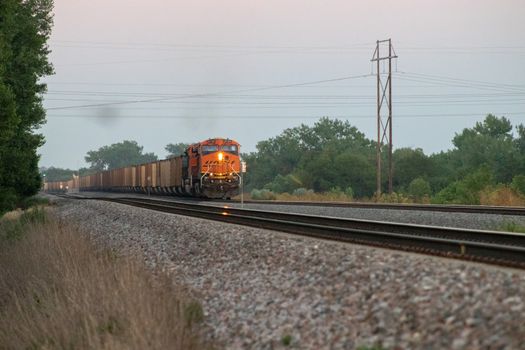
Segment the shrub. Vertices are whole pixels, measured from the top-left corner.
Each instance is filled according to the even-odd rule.
[[[295,189],[292,194],[295,196],[300,196],[298,197],[310,195],[314,193],[314,191],[310,189],[302,188]]]
[[[289,346],[291,344],[292,340],[292,336],[290,335],[284,335],[281,339],[281,343],[285,346]]]
[[[353,199],[354,195],[354,192],[351,186],[348,186],[345,190],[345,194],[348,198],[349,199]]]
[[[422,178],[417,178],[413,180],[409,183],[408,190],[409,195],[417,199],[420,199],[431,194],[431,188],[429,182]]]
[[[408,203],[411,201],[407,197],[400,193],[393,192],[392,194],[384,193],[378,198],[377,197],[377,202],[384,203]]]
[[[259,190],[257,189],[253,189],[251,193],[251,199],[256,200],[274,200],[277,198],[275,194],[273,192],[266,189]]]
[[[293,193],[294,190],[302,187],[302,182],[297,176],[293,174],[289,174],[285,176],[278,174],[273,181],[265,185],[264,188],[269,190],[275,193]]]
[[[480,197],[481,191],[492,185],[493,181],[492,173],[484,168],[480,168],[475,172],[467,176],[463,179],[459,181],[456,181],[450,184],[438,193],[433,199],[433,203],[440,204],[471,204],[475,205],[480,204]]]
[[[515,175],[513,179],[511,184],[511,188],[515,191],[525,195],[525,175]]]
[[[16,208],[16,204],[18,201],[18,197],[14,189],[8,188],[0,188],[0,217],[6,212],[13,210]]]

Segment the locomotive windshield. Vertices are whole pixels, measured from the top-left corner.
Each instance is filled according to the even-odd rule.
[[[215,152],[217,152],[219,149],[220,148],[216,145],[206,145],[202,146],[202,151],[204,155],[209,154]]]
[[[237,146],[235,145],[223,145],[222,147],[222,151],[228,152],[230,153],[237,154]]]

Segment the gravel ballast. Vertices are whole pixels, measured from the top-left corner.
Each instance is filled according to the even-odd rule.
[[[60,199],[56,212],[60,219],[78,225],[98,242],[124,252],[136,252],[144,255],[147,262],[171,271],[175,279],[189,288],[202,301],[207,323],[213,331],[209,338],[232,349],[261,349],[288,348],[283,344],[291,339],[290,348],[313,349],[353,349],[360,346],[380,345],[386,349],[525,349],[525,272],[427,256],[300,237],[280,233],[141,209],[114,203]]]

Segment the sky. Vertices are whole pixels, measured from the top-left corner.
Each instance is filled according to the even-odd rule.
[[[87,166],[83,158],[89,150],[125,140],[136,140],[147,151],[164,157],[166,144],[181,142],[193,143],[212,137],[227,137],[241,142],[243,152],[255,151],[257,142],[279,135],[284,129],[304,124],[311,125],[322,116],[347,120],[373,140],[376,136],[376,80],[370,63],[377,40],[391,39],[398,59],[393,62],[393,148],[418,147],[429,153],[450,149],[454,134],[481,121],[488,112],[509,118],[514,125],[525,122],[525,4],[522,0],[399,0],[393,1],[309,0],[191,0],[55,0],[53,33],[49,43],[55,74],[42,80],[49,85],[43,102],[47,110],[47,123],[40,131],[46,138],[46,144],[39,149],[41,166],[76,168]]]

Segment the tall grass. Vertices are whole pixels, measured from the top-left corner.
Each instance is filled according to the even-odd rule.
[[[161,271],[154,273],[145,267],[141,261],[132,257],[117,257],[113,252],[96,249],[88,239],[73,228],[59,224],[53,219],[38,218],[40,212],[29,219],[2,219],[0,240],[0,349],[169,349],[200,349],[208,347],[198,338],[203,328],[198,325],[204,315],[199,304],[184,297],[173,284],[171,278]],[[18,226],[16,235],[6,234],[6,230]]]
[[[480,194],[480,204],[485,205],[508,206],[525,206],[525,197],[524,197],[516,191],[507,186],[503,185],[495,188],[487,188],[483,190]]]

